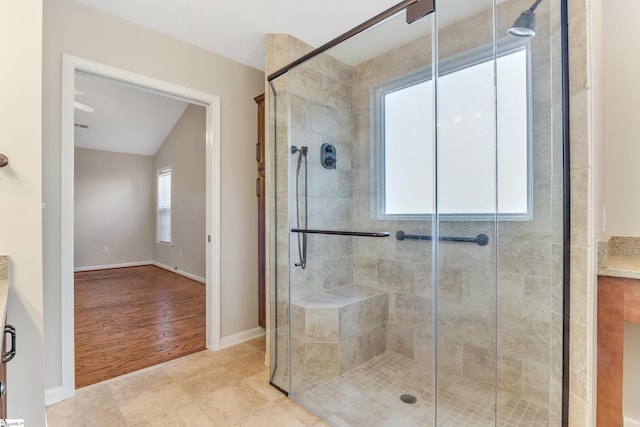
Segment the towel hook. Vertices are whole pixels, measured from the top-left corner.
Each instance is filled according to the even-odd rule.
[[[7,156],[3,154],[0,154],[0,168],[7,166],[9,162],[9,160]]]

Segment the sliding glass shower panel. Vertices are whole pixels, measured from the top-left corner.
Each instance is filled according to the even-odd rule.
[[[436,425],[496,425],[496,303],[497,283],[496,260],[496,227],[499,205],[496,143],[497,123],[495,72],[497,65],[497,44],[494,31],[494,2],[490,0],[452,1],[437,3],[437,69],[433,79],[437,92],[436,122],[437,180],[436,216],[438,239],[436,254],[437,270],[437,388]]]
[[[525,413],[534,425],[561,426],[563,354],[562,344],[563,258],[563,176],[562,167],[563,149],[562,126],[562,73],[560,25],[560,2],[544,1],[538,2],[507,2],[496,5],[496,32],[500,37],[519,39],[506,33],[527,6],[535,9],[535,36],[525,39],[521,49],[526,52],[527,68],[523,83],[518,92],[501,83],[513,78],[508,69],[497,68],[497,103],[498,107],[497,162],[499,176],[510,174],[509,163],[513,156],[506,150],[514,145],[515,136],[500,131],[511,124],[512,116],[501,114],[500,105],[517,102],[526,106],[526,128],[519,135],[526,135],[527,146],[526,153],[527,186],[520,191],[527,196],[527,213],[513,218],[498,214],[497,235],[498,240],[497,253],[498,288],[497,301],[497,379],[499,420],[512,420],[520,413]],[[504,191],[499,182],[498,191]]]

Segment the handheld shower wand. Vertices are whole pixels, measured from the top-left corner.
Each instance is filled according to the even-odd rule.
[[[291,154],[295,154],[298,153],[296,172],[296,218],[297,228],[300,229],[300,208],[299,177],[303,156],[305,165],[304,178],[304,229],[308,229],[307,200],[307,158],[308,146],[302,146],[299,148],[296,146],[291,146]],[[303,271],[306,267],[307,239],[307,233],[301,233],[297,235],[298,242],[299,262],[294,264],[297,267],[302,267]]]

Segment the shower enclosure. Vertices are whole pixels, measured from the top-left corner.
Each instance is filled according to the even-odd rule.
[[[289,35],[267,35],[269,140],[268,149],[270,328],[271,383],[334,426],[560,426],[567,422],[563,391],[566,345],[564,319],[565,250],[567,163],[563,93],[563,3],[551,0],[450,0],[439,2],[406,0],[318,50]]]

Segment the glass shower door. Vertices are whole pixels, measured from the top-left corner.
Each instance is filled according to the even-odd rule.
[[[409,23],[403,10],[270,79],[271,230],[275,230],[270,241],[271,382],[297,402],[335,426],[457,426],[560,425],[562,365],[562,150],[559,79],[559,13],[552,2],[536,2],[538,22],[534,38],[517,38],[506,33],[524,7],[519,0],[453,0],[438,3],[435,13]],[[285,64],[308,53],[313,48],[289,35],[276,35],[267,43],[271,52]]]
[[[527,5],[511,1],[478,0],[474,1],[452,0],[438,3],[437,58],[437,224],[439,243],[436,250],[437,370],[437,425],[541,425],[559,425],[561,362],[562,275],[557,268],[562,265],[561,250],[553,243],[561,241],[561,173],[554,179],[554,159],[561,159],[561,119],[553,114],[560,101],[559,80],[559,38],[551,33],[558,28],[559,11],[552,7],[555,2],[535,2],[537,21],[534,37],[515,37],[507,32]],[[462,8],[469,10],[464,19],[458,19]],[[469,240],[459,243],[458,236]]]
[[[433,235],[432,217],[426,210],[434,208],[434,190],[420,191],[435,184],[433,177],[435,159],[433,139],[434,91],[425,83],[432,69],[433,17],[429,15],[408,25],[404,11],[308,60],[271,81],[276,116],[275,129],[277,185],[277,275],[279,330],[288,333],[289,341],[279,340],[274,377],[293,399],[335,425],[431,425],[434,417],[432,258],[432,241],[412,239],[411,235]],[[290,36],[281,37],[278,51],[306,53],[310,47]],[[428,123],[426,130],[407,124]]]

